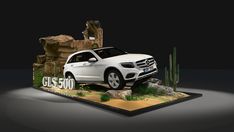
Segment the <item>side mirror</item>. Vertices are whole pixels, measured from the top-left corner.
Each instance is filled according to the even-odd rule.
[[[89,59],[88,62],[96,62],[97,60],[97,59],[93,57]]]

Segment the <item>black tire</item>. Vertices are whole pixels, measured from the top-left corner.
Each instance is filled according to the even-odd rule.
[[[75,80],[75,82],[77,82],[73,74],[69,72],[70,73],[66,73],[65,76],[65,78],[71,78]]]
[[[126,83],[121,73],[117,70],[113,70],[115,69],[108,71],[108,73],[107,73],[105,78],[106,78],[105,80],[107,84],[108,84],[111,89],[116,90],[122,89],[124,88]]]

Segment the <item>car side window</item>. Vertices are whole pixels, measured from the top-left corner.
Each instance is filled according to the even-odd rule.
[[[68,62],[68,63],[81,62],[87,61],[91,58],[93,57],[97,58],[90,52],[85,52],[77,54],[73,56],[72,56]]]
[[[87,61],[91,58],[97,58],[90,52],[85,52],[83,55],[83,61]]]

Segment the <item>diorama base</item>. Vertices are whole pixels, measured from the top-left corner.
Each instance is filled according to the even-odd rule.
[[[47,90],[40,88],[35,88],[34,86],[35,89],[43,91],[54,94],[60,96],[68,98],[79,102],[93,106],[107,110],[121,114],[125,115],[126,116],[133,116],[141,114],[147,112],[162,108],[167,106],[175,104],[186,101],[197,98],[202,96],[203,95],[199,93],[183,92],[184,93],[190,96],[185,97],[170,101],[154,105],[153,105],[146,107],[134,110],[128,111],[130,110],[123,109],[116,107],[112,106],[97,102],[82,98],[69,96],[55,92]]]

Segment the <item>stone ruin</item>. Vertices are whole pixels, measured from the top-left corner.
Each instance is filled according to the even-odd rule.
[[[82,40],[76,40],[71,36],[67,35],[63,35],[44,37],[40,38],[39,41],[42,45],[44,49],[45,53],[45,54],[41,55],[37,55],[37,57],[36,61],[33,65],[33,71],[38,69],[42,71],[44,75],[51,76],[53,76],[62,75],[63,69],[63,67],[69,55],[73,53],[81,50],[90,49],[101,47],[103,47],[103,30],[100,25],[100,22],[91,20],[86,22],[86,29],[82,32],[83,34],[84,39]]]

